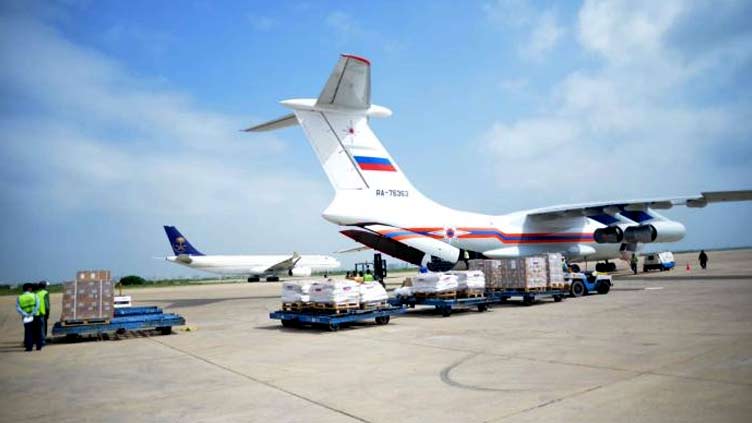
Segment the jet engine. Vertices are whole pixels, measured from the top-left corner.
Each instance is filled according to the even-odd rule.
[[[609,226],[611,227],[601,228],[594,231],[594,238],[597,243],[621,243],[624,238],[624,233],[620,227],[616,226]]]
[[[291,276],[310,276],[312,273],[312,269],[309,267],[294,267],[288,271],[288,275]]]
[[[657,221],[650,224],[627,227],[624,233],[624,242],[629,243],[673,242],[681,240],[684,236],[686,232],[685,226],[678,222],[672,221]]]

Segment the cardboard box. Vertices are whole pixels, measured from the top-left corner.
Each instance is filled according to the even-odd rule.
[[[109,319],[113,317],[114,309],[114,290],[112,281],[102,277],[109,277],[109,271],[86,271],[77,273],[77,280],[64,283],[61,320],[65,321],[95,319]]]

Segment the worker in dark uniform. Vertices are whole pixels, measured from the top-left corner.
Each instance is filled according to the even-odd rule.
[[[39,299],[39,311],[41,318],[41,326],[43,339],[47,340],[46,339],[48,331],[48,326],[50,311],[50,304],[49,293],[47,289],[48,285],[47,281],[40,281],[38,285],[37,295]]]
[[[630,265],[631,269],[636,276],[637,273],[637,269],[639,261],[635,253],[633,253],[631,258],[630,261]]]
[[[24,331],[24,345],[25,351],[32,351],[32,346],[36,343],[37,350],[41,350],[42,346],[41,339],[41,329],[38,320],[34,318],[39,314],[39,302],[38,298],[33,291],[34,285],[26,282],[23,286],[23,293],[17,297],[16,311],[23,317]]]
[[[701,251],[698,258],[702,269],[705,270],[707,266],[708,258],[708,257],[704,250],[701,250]]]

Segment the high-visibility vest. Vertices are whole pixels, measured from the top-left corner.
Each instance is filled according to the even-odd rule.
[[[32,313],[36,304],[37,299],[34,293],[29,292],[25,292],[18,297],[18,303],[20,307],[24,312],[28,313]]]
[[[374,281],[374,277],[370,274],[365,274],[363,278],[363,281],[366,282]]]
[[[47,310],[46,307],[46,300],[49,294],[47,290],[43,289],[37,292],[37,296],[39,300],[39,315],[46,315]]]

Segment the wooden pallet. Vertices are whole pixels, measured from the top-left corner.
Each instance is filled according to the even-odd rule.
[[[485,290],[483,289],[467,289],[469,290],[458,291],[457,299],[458,298],[479,298],[485,296]]]
[[[556,289],[560,290],[567,291],[570,289],[570,283],[552,283],[548,286],[550,290]]]
[[[312,303],[312,308],[314,311],[328,313],[338,314],[345,313],[350,311],[359,309],[360,305],[359,303],[338,303],[334,304],[320,303]]]
[[[312,307],[310,303],[300,302],[283,302],[282,305],[282,310],[285,311],[304,311]]]
[[[93,318],[91,319],[76,319],[61,321],[61,326],[71,326],[92,325],[105,325],[110,323],[110,318]]]
[[[458,291],[447,291],[443,292],[434,293],[436,292],[426,293],[417,292],[413,295],[418,299],[456,299],[457,297]]]
[[[510,291],[519,292],[544,292],[548,290],[550,288],[544,287],[537,287],[535,288],[487,288],[488,291],[499,292],[506,292]]]
[[[380,301],[378,302],[361,303],[360,305],[360,309],[363,310],[372,310],[376,309],[385,308],[389,306],[388,302],[386,301]]]

